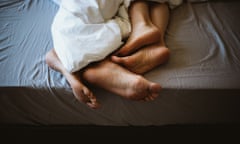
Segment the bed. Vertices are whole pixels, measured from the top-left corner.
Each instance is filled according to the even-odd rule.
[[[97,110],[90,109],[86,105],[76,101],[69,85],[64,77],[59,73],[49,68],[45,62],[45,55],[53,46],[50,29],[53,18],[56,13],[58,6],[49,0],[0,0],[0,68],[1,72],[0,77],[0,125],[7,125],[84,125],[111,126],[159,126],[166,125],[199,124],[240,123],[240,21],[239,17],[240,1],[207,1],[201,2],[185,1],[182,5],[171,11],[171,16],[169,25],[166,34],[167,45],[171,51],[171,56],[169,61],[144,75],[149,80],[160,83],[163,89],[159,96],[156,100],[149,102],[139,102],[127,100],[114,94],[97,87],[90,85],[90,87],[103,106]]]

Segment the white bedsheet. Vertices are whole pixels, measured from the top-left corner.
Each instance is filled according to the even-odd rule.
[[[69,72],[73,72],[77,71],[92,62],[101,60],[118,48],[119,48],[122,43],[122,34],[118,22],[120,20],[124,18],[117,15],[120,6],[123,2],[123,0],[90,0],[86,1],[78,0],[63,0],[61,4],[58,12],[55,17],[54,21],[52,25],[52,32],[54,47],[59,58],[65,67]],[[130,24],[128,20],[123,20],[122,22],[126,27],[128,29],[127,32],[130,32]],[[116,14],[117,18],[113,18]],[[124,10],[124,8],[121,9]]]

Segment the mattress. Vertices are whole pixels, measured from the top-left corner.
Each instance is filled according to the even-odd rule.
[[[170,19],[166,34],[166,41],[171,53],[171,57],[167,63],[158,67],[143,76],[154,82],[160,83],[163,89],[159,96],[156,100],[149,102],[139,102],[127,100],[114,94],[97,87],[90,85],[90,88],[100,101],[102,107],[97,110],[90,109],[84,104],[76,101],[69,85],[64,77],[59,73],[49,68],[45,62],[45,55],[53,46],[50,29],[53,18],[59,8],[52,1],[40,0],[0,0],[0,68],[1,72],[0,79],[0,124],[47,125],[103,125],[124,126],[128,125],[141,126],[152,125],[157,126],[161,125],[184,124],[225,123],[236,123],[240,122],[240,21],[238,16],[240,5],[240,1],[227,1],[187,2],[176,8],[170,11]]]

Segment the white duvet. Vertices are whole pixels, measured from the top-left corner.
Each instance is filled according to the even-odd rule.
[[[52,24],[52,36],[53,40],[54,48],[60,60],[66,69],[70,72],[75,72],[83,68],[92,62],[98,61],[103,59],[123,44],[122,40],[128,36],[131,30],[131,26],[128,18],[127,9],[131,1],[132,0],[52,0],[60,6]],[[170,7],[174,7],[180,4],[183,0],[170,0],[169,1]],[[151,1],[164,2],[169,0],[153,0]]]

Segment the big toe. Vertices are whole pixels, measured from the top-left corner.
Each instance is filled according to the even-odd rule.
[[[123,63],[123,59],[120,57],[116,56],[112,56],[111,59],[114,63],[121,64]]]
[[[158,97],[161,90],[162,89],[160,85],[156,83],[151,83],[149,89],[149,90],[151,97],[155,98]]]

